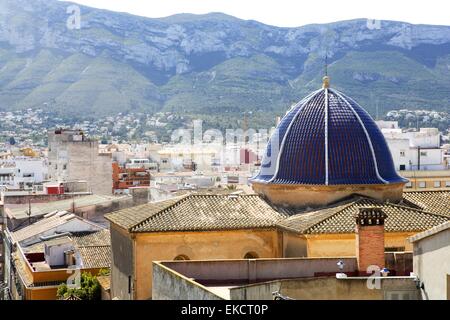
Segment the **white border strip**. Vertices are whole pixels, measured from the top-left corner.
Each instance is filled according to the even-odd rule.
[[[299,108],[299,109],[291,121],[289,125],[283,138],[277,158],[276,167],[275,172],[273,176],[267,183],[269,183],[276,179],[277,175],[278,175],[280,158],[283,151],[286,138],[288,135],[294,122],[295,122],[298,117],[301,110],[303,110],[304,106],[312,100],[316,95],[324,90],[323,88],[320,89],[312,93],[301,101],[298,103],[303,105]]]
[[[343,100],[348,106],[358,120],[361,126],[364,131],[371,151],[377,177],[385,184],[389,184],[389,182],[382,178],[378,170],[378,166],[374,149],[369,135],[367,130],[364,125],[364,124],[359,116],[353,107],[341,93],[336,90],[332,89],[330,89],[331,92],[335,94]]]

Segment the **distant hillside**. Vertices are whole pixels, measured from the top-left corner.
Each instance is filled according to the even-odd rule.
[[[245,21],[219,13],[204,15],[182,14],[160,19],[151,19],[85,7],[81,7],[81,30],[71,30],[66,27],[68,3],[51,0],[0,0],[0,110],[42,107],[58,111],[65,116],[100,116],[127,111],[153,112],[167,111],[204,117],[240,118],[244,112],[250,111],[265,121],[272,121],[274,114],[283,114],[293,101],[297,101],[310,91],[320,86],[327,51],[329,58],[329,71],[333,86],[356,98],[372,114],[398,108],[449,110],[450,104],[450,27],[442,26],[412,25],[401,22],[382,21],[379,29],[369,28],[365,19],[339,22],[325,25],[310,25],[297,28],[282,28],[265,25],[255,21]]]

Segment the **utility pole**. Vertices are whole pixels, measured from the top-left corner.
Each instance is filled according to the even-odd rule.
[[[72,192],[72,211],[75,215],[75,199],[73,189]]]
[[[28,222],[30,226],[31,224],[31,213],[32,215],[31,206],[31,191],[30,189],[28,196],[28,210],[27,214],[28,216]]]
[[[418,156],[417,154],[418,160],[418,171],[420,171],[421,161],[421,148],[422,147],[418,146]]]

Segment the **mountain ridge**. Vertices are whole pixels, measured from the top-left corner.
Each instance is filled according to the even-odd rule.
[[[244,20],[221,13],[211,13],[203,15],[183,14],[160,18],[150,18],[81,6],[81,30],[69,30],[66,26],[69,2],[34,0],[0,0],[0,110],[9,110],[44,107],[57,111],[66,116],[100,116],[121,112],[153,112],[166,111],[207,118],[217,115],[238,118],[245,112],[259,112],[263,121],[272,121],[274,114],[284,114],[289,105],[320,85],[323,74],[325,54],[329,57],[329,70],[332,85],[354,97],[374,116],[376,106],[382,112],[406,107],[445,110],[450,106],[450,26],[418,25],[392,21],[381,21],[380,29],[367,23],[366,19],[355,19],[324,24],[313,24],[292,28],[271,26],[252,20]]]

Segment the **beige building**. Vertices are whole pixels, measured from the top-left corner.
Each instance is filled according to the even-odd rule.
[[[89,191],[95,194],[112,194],[112,167],[111,154],[107,153],[99,153],[98,141],[87,138],[81,130],[73,130],[57,129],[48,132],[48,156],[49,166],[48,171],[49,179],[55,181],[87,181]]]
[[[385,226],[384,243],[385,251],[399,253],[413,250],[407,238],[417,233],[428,229],[450,220],[450,211],[437,213],[438,208],[433,205],[433,198],[428,196],[428,202],[421,202],[422,207],[435,208],[435,214],[419,208],[419,204],[410,200],[400,204],[394,204],[357,196],[321,209],[294,209],[274,207],[257,195],[192,195],[143,205],[114,212],[105,216],[110,221],[112,253],[111,288],[111,297],[122,299],[151,299],[152,281],[152,261],[176,260],[278,258],[313,257],[318,258],[354,256],[356,251],[355,224],[354,216],[363,208],[378,208],[387,215]],[[392,270],[392,274],[410,274],[412,267],[400,270]],[[450,197],[450,192],[442,191],[444,197]]]
[[[414,190],[445,190],[450,190],[450,170],[443,170],[427,171],[400,171],[401,175],[409,180],[409,182],[405,184],[405,191]]]

